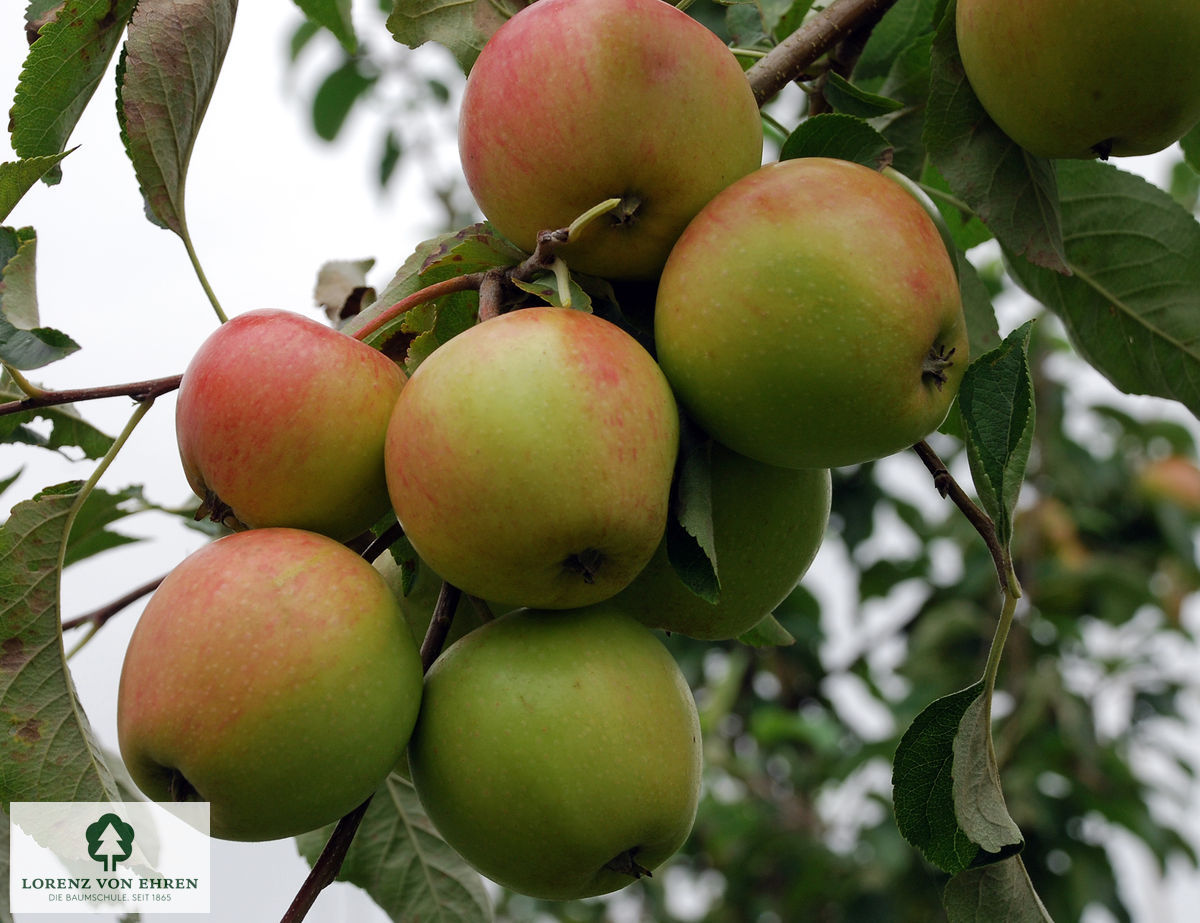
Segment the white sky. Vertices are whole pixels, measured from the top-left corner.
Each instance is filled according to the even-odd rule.
[[[418,242],[430,234],[437,215],[412,171],[385,194],[372,181],[378,142],[375,121],[352,119],[334,146],[315,141],[304,110],[322,54],[311,54],[297,74],[284,75],[285,41],[299,16],[290,0],[241,3],[230,49],[193,156],[188,181],[187,212],[194,242],[210,282],[229,314],[276,306],[320,316],[310,297],[317,270],[325,260],[377,258],[370,281],[381,288]],[[147,222],[134,176],[118,140],[111,75],[105,79],[69,143],[82,146],[64,161],[61,185],[34,187],[5,222],[9,226],[33,225],[38,233],[38,285],[42,322],[72,335],[83,350],[31,376],[53,389],[111,384],[180,373],[197,345],[218,323],[176,236]],[[151,540],[106,553],[70,569],[63,586],[63,616],[80,614],[164,573],[204,539],[157,514],[142,514],[118,527]],[[218,879],[212,918],[219,923],[279,919],[307,871],[290,840],[267,844],[214,844],[214,869]],[[192,497],[179,465],[173,428],[174,398],[161,397],[101,483],[111,489],[142,483],[150,499],[170,505]],[[140,605],[111,621],[71,664],[81,697],[102,744],[116,750],[115,701],[120,660]],[[25,465],[25,474],[0,500],[5,510],[45,486],[89,474],[91,465],[74,465],[42,450],[0,447],[0,478]],[[1125,856],[1144,887],[1135,900],[1141,920],[1183,921],[1200,896],[1196,874],[1177,876],[1168,894],[1145,889],[1147,858],[1131,852]],[[0,85],[9,106],[26,50],[21,2],[9,2],[0,14]],[[314,923],[344,919],[368,923],[386,918],[355,888],[334,886],[307,917]],[[132,402],[117,399],[80,406],[86,418],[114,435],[132,412]],[[439,48],[425,48],[421,59],[445,74],[453,66]],[[446,169],[457,169],[451,136],[442,157]],[[1161,182],[1153,161],[1121,163],[1127,169],[1140,166]],[[358,3],[356,12],[375,25],[374,4]],[[14,160],[5,132],[0,139],[0,160]],[[862,639],[843,636],[830,642],[857,645]]]

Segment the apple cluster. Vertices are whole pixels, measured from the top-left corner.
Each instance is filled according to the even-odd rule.
[[[482,211],[498,232],[531,251],[541,231],[571,228],[556,256],[573,270],[655,288],[651,348],[618,323],[587,311],[544,305],[490,315],[438,347],[407,377],[393,360],[357,339],[287,311],[252,311],[229,320],[201,346],[183,376],[176,412],[182,468],[208,514],[236,530],[185,559],[151,598],[129,644],[117,705],[121,749],[134,781],[153,798],[209,800],[214,836],[251,840],[289,836],[333,821],[368,797],[390,771],[406,772],[443,838],[484,875],[523,894],[566,900],[613,891],[660,866],[689,836],[701,789],[701,739],[696,707],[684,676],[655,630],[715,641],[737,639],[767,617],[804,576],[826,533],[833,467],[874,460],[918,442],[943,422],[967,364],[966,332],[954,266],[930,214],[901,183],[868,167],[823,157],[765,164],[758,106],[735,56],[713,33],[663,0],[538,0],[496,31],[471,70],[461,108],[460,147],[465,174]],[[709,560],[720,589],[701,597],[678,573],[668,550],[668,525],[684,506],[680,472],[700,458]],[[346,545],[394,515],[418,559],[415,585],[385,553],[374,568]],[[442,585],[462,591],[451,642],[423,675],[418,649]],[[686,455],[680,449],[683,425],[702,436]]]

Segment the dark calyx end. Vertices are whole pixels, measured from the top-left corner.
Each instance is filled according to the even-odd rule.
[[[174,768],[170,773],[168,784],[168,793],[171,801],[180,802],[199,802],[205,800],[190,783],[183,774]]]
[[[637,863],[634,857],[639,847],[635,847],[619,854],[604,865],[605,869],[629,876],[634,879],[639,879],[645,877],[652,877],[651,871]]]
[[[620,202],[608,215],[612,224],[618,227],[628,227],[636,224],[642,205],[642,200],[640,196],[628,192],[622,197]]]
[[[209,488],[194,515],[194,521],[201,521],[207,518],[213,522],[221,524],[234,531],[243,531],[247,528],[236,516],[231,507],[219,498],[216,493]]]
[[[945,370],[954,364],[952,358],[956,350],[951,347],[948,351],[943,344],[935,344],[930,350],[922,365],[922,378],[931,378],[939,391],[947,380]]]
[[[588,548],[579,552],[568,555],[562,562],[562,567],[566,572],[582,576],[584,582],[588,584],[594,583],[595,578],[605,559],[605,554],[593,548]]]
[[[1092,146],[1091,150],[1095,153],[1098,158],[1103,161],[1107,161],[1111,155],[1114,143],[1114,138],[1108,138]]]

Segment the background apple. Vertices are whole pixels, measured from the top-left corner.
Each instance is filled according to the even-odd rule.
[[[417,368],[397,402],[386,439],[387,478],[393,506],[411,544],[432,569],[465,592],[498,603],[565,608],[601,601],[627,585],[648,561],[664,532],[678,438],[678,413],[663,373],[642,346],[617,326],[594,315],[564,308],[527,308],[483,321],[442,345]]]
[[[681,403],[713,438],[738,452],[767,463],[793,467],[836,467],[882,457],[921,440],[944,420],[968,363],[967,335],[954,267],[932,220],[907,190],[875,171],[852,162],[822,158],[805,158],[767,165],[723,191],[695,218],[674,248],[662,276],[655,311],[655,336],[659,361]]]
[[[822,542],[830,511],[831,479],[828,469],[793,469],[762,464],[711,442],[711,482],[714,541],[721,589],[718,603],[709,603],[690,590],[678,577],[669,560],[664,539],[650,563],[633,582],[611,602],[647,625],[704,640],[734,639],[755,625],[788,595],[808,569]]]
[[[389,510],[383,463],[384,437],[392,409],[406,377],[397,365],[376,350],[317,321],[283,310],[258,310],[236,316],[214,331],[198,349],[185,371],[178,395],[176,425],[180,455],[189,484],[202,500],[210,490],[245,526],[284,526],[311,530],[344,540],[364,532]]]
[[[373,563],[376,570],[383,576],[394,596],[419,646],[425,636],[435,608],[443,580],[430,566],[414,554],[410,563],[416,566],[408,593],[404,592],[404,572],[390,550],[377,558]],[[444,642],[447,646],[463,635],[484,623],[484,618],[471,600],[464,593],[456,606],[450,630]],[[499,612],[493,611],[493,615],[502,614],[506,610],[499,606]]]
[[[737,59],[713,32],[663,0],[540,0],[511,17],[488,41],[469,74],[460,110],[459,145],[465,177],[482,212],[500,232],[528,251],[535,246],[537,232],[568,226],[579,214],[612,197],[627,198],[633,212],[622,220],[603,218],[561,253],[572,269],[604,276],[628,278],[657,276],[674,241],[692,216],[723,187],[761,165],[762,129],[757,105]]]
[[[1160,151],[1184,135],[1200,118],[1200,5],[1193,0],[1023,0],[958,0],[956,15],[957,41],[967,79],[986,111],[1005,133],[1032,153],[1051,158],[1142,155]]]
[[[262,840],[291,836],[336,820],[371,794],[403,754],[418,712],[423,672],[414,639],[382,577],[358,555],[329,538],[300,530],[270,528],[237,533],[200,548],[175,568],[151,598],[130,640],[121,674],[117,720],[121,753],[136,784],[155,801],[209,800],[212,835],[225,839]]]
[[[631,875],[608,866],[654,869],[683,844],[693,824],[701,780],[701,741],[697,714],[688,685],[668,651],[648,629],[609,605],[582,611],[515,611],[483,626],[447,649],[427,674],[425,699],[408,752],[413,781],[425,809],[444,838],[484,875],[520,893],[564,901],[616,890],[632,882]]]

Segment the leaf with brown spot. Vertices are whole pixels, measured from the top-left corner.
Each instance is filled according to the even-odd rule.
[[[117,799],[115,784],[82,710],[66,662],[61,639],[59,598],[60,564],[67,539],[71,512],[79,500],[79,481],[50,488],[13,508],[12,514],[0,529],[0,636],[6,639],[0,647],[0,801],[93,801]]]

